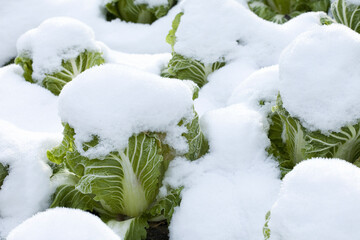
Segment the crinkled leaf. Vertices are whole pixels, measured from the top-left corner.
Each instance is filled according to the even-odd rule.
[[[212,73],[225,65],[225,62],[217,62],[210,64],[204,64],[197,60],[191,58],[187,58],[177,53],[173,52],[172,57],[168,64],[167,68],[163,69],[161,75],[164,77],[181,79],[182,80],[191,80],[199,86],[200,88],[205,85],[208,81],[207,82],[208,75]]]
[[[286,175],[295,165],[303,160],[316,157],[329,158],[339,158],[355,164],[359,164],[360,152],[360,123],[353,125],[349,125],[342,127],[340,131],[336,132],[323,133],[319,131],[311,131],[305,128],[298,119],[291,116],[282,105],[281,97],[279,96],[277,101],[277,105],[274,109],[276,114],[278,114],[284,127],[284,131],[281,136],[285,139],[285,147],[279,143],[279,137],[280,129],[277,130],[272,126],[272,131],[273,135],[269,135],[271,145],[269,153],[274,155],[279,162],[280,169],[282,172],[282,176]],[[274,129],[277,131],[274,135]]]
[[[107,224],[117,235],[119,235],[122,240],[142,240],[146,239],[147,234],[146,230],[149,226],[145,218],[141,217],[135,217],[137,218],[133,218],[123,221],[110,220]]]
[[[265,217],[265,223],[263,229],[264,240],[266,240],[270,239],[271,231],[268,225],[269,222],[271,217],[271,213],[272,212],[268,211]]]
[[[100,52],[93,52],[85,51],[75,58],[68,60],[62,62],[61,69],[60,71],[50,74],[46,74],[45,78],[40,82],[41,85],[50,91],[55,95],[59,95],[61,91],[65,84],[69,82],[82,72],[94,66],[102,64],[105,62]],[[24,71],[23,75],[26,80],[32,83],[37,83],[32,77],[33,70],[32,65],[32,60],[29,58],[20,56],[15,59],[15,63],[20,65]]]
[[[201,157],[207,153],[209,149],[208,141],[206,139],[200,128],[199,117],[197,113],[195,111],[195,116],[192,121],[191,123],[190,123],[186,126],[188,130],[187,132],[182,135],[187,139],[189,147],[189,151],[185,155],[186,158],[190,160],[195,160]]]
[[[69,154],[67,157],[67,162],[71,169],[78,169],[76,172],[81,174],[81,178],[76,188],[85,194],[96,194],[95,200],[100,201],[106,209],[114,213],[122,214],[133,217],[141,215],[155,199],[165,170],[161,146],[161,142],[156,135],[149,135],[142,133],[129,139],[127,148],[122,151],[109,153],[104,159],[88,159],[77,154]]]
[[[15,60],[15,64],[17,64],[21,66],[24,71],[23,75],[26,81],[30,82],[31,83],[35,83],[35,82],[32,78],[33,69],[32,66],[33,62],[31,58],[24,56],[18,56]]]
[[[346,0],[338,0],[334,2],[333,3],[331,7],[332,14],[336,22],[343,24],[348,27],[359,33],[360,33],[360,4],[358,5],[350,2]]]
[[[75,133],[73,128],[71,128],[68,124],[64,124],[63,139],[60,145],[47,152],[47,158],[52,162],[56,164],[60,164],[64,162],[67,152],[71,152],[75,151],[74,137]]]
[[[0,190],[2,186],[5,179],[9,173],[8,170],[8,166],[6,165],[2,165],[4,164],[0,163]]]
[[[173,214],[176,207],[180,205],[181,199],[180,195],[183,188],[184,187],[181,187],[176,189],[172,189],[166,196],[159,199],[156,202],[150,209],[145,212],[144,216],[149,219],[152,220],[158,221],[166,219],[169,224],[170,222]]]
[[[106,4],[106,8],[109,13],[118,18],[127,22],[141,23],[146,24],[150,24],[162,17],[166,15],[171,8],[176,4],[177,0],[168,0],[168,4],[164,5],[154,6],[156,7],[150,7],[146,4],[138,4],[134,3],[134,0],[114,0]]]
[[[299,15],[306,12],[315,11],[322,11],[327,12],[330,6],[330,0],[252,0],[248,1],[249,8],[257,15],[266,20],[274,22],[280,24],[282,24]]]

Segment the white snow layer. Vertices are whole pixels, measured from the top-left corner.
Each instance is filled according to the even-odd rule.
[[[333,24],[332,25],[302,34],[285,49],[281,56],[279,68],[280,70],[280,92],[284,106],[292,116],[296,117],[303,121],[304,125],[312,130],[331,131],[336,131],[348,124],[354,124],[360,117],[360,100],[359,96],[360,88],[360,65],[358,59],[360,55],[360,35],[343,25]]]
[[[28,57],[33,61],[32,65],[33,71],[32,75],[33,79],[40,82],[45,78],[45,74],[50,74],[61,70],[61,62],[77,57],[78,55],[86,50],[92,52],[100,52],[101,50],[99,45],[95,41],[94,33],[90,27],[78,20],[66,17],[58,17],[49,19],[43,22],[36,28],[28,31],[19,38],[17,42],[17,46],[18,56]]]
[[[271,240],[289,239],[296,240],[320,240],[324,239],[331,240],[347,239],[352,240],[359,239],[360,231],[358,224],[360,220],[360,210],[359,206],[360,196],[360,169],[357,167],[345,161],[337,159],[323,159],[319,158],[304,161],[297,165],[284,179],[278,199],[271,209],[271,218],[269,223],[269,227],[271,231]]]
[[[192,90],[188,82],[174,79],[162,78],[156,75],[125,66],[112,64],[108,64],[90,69],[81,74],[65,86],[59,97],[59,113],[63,122],[69,123],[76,131],[75,139],[79,151],[86,156],[103,156],[111,151],[124,149],[130,136],[147,131],[167,133],[167,142],[180,152],[186,152],[188,147],[185,139],[180,135],[187,129],[176,125],[183,119],[187,121],[193,117],[193,111]],[[100,137],[100,144],[85,153],[82,149],[82,143],[90,140],[94,134]]]
[[[193,162],[178,158],[171,162],[164,183],[175,187],[183,185],[182,198],[181,204],[174,213],[170,227],[170,240],[205,240],[209,239],[216,240],[236,240],[240,239],[253,240],[263,240],[262,229],[264,222],[264,216],[275,200],[280,187],[279,172],[274,162],[268,158],[265,149],[269,143],[264,129],[262,116],[258,113],[245,107],[244,105],[240,104],[212,111],[206,114],[202,119],[202,126],[210,145],[210,152],[201,159]]]
[[[168,14],[150,25],[146,24],[136,24],[124,22],[117,19],[110,22],[106,21],[105,16],[104,4],[103,0],[26,0],[17,0],[4,3],[0,9],[0,66],[4,64],[12,58],[16,56],[16,41],[22,34],[31,29],[36,27],[45,20],[52,17],[71,17],[79,20],[90,26],[94,30],[97,40],[102,41],[110,47],[115,50],[131,53],[162,53],[171,51],[170,45],[165,42],[166,36],[171,28],[171,24],[176,14],[180,11],[179,6],[175,6]],[[11,22],[11,28],[8,27]]]
[[[101,219],[87,212],[75,209],[59,208],[55,208],[37,214],[27,220],[13,230],[11,232],[7,238],[7,240],[50,240],[48,239],[57,240],[111,240],[121,240],[106,224],[101,221]]]
[[[10,122],[18,127],[28,131],[43,132],[61,133],[63,129],[60,118],[58,116],[57,98],[50,92],[46,89],[34,84],[29,83],[22,77],[23,71],[21,67],[16,65],[13,65],[1,68],[0,69],[0,119]]]
[[[279,69],[278,65],[274,65],[274,66],[263,68],[257,71],[256,71],[240,84],[237,87],[233,92],[228,101],[229,105],[233,104],[240,103],[246,104],[249,108],[259,111],[263,112],[265,116],[271,112],[271,107],[275,105],[279,90]]]
[[[168,5],[168,0],[135,0],[134,3],[137,4],[146,4],[150,7],[154,7],[164,5]]]
[[[224,58],[228,61],[237,58],[249,60],[249,58],[253,59],[259,66],[267,66],[277,64],[278,59],[282,49],[288,45],[296,36],[305,31],[320,27],[320,17],[325,13],[309,13],[303,14],[283,25],[272,23],[261,19],[240,3],[235,0],[191,0],[183,2],[182,7],[184,14],[181,19],[176,35],[175,51],[180,54],[199,60],[205,63],[212,63]]]
[[[54,147],[60,143],[61,136],[42,133],[27,132],[19,129],[7,122],[0,120],[0,163],[9,167],[9,174],[5,179],[0,191],[0,238],[5,237],[10,230],[32,215],[39,211],[46,209],[49,205],[50,196],[53,190],[50,180],[52,172],[50,168],[46,163],[46,151]]]

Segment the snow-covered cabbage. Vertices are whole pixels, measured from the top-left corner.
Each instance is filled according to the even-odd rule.
[[[103,64],[104,60],[102,56],[101,48],[95,40],[93,31],[88,26],[77,20],[69,18],[53,18],[45,21],[37,28],[30,30],[21,36],[17,43],[18,55],[14,62],[21,66],[24,71],[23,75],[26,80],[32,83],[36,83],[44,87],[56,95],[59,95],[65,84],[69,82],[79,74],[87,69],[97,65]]]
[[[127,22],[132,22],[136,23],[149,24],[166,15],[171,8],[176,4],[177,0],[168,0],[153,2],[155,1],[125,0],[109,0],[107,4],[105,5],[108,12],[108,19],[118,18]]]
[[[280,94],[271,116],[272,121],[269,132],[269,137],[271,141],[271,146],[268,150],[279,162],[283,175],[292,169],[295,165],[303,160],[315,157],[334,158],[341,158],[360,167],[360,121],[358,92],[360,88],[359,80],[360,76],[359,66],[355,67],[352,62],[360,53],[360,38],[358,34],[344,26],[338,24],[334,24],[329,26],[302,34],[283,51],[280,61]],[[350,69],[345,66],[352,66]],[[328,49],[333,49],[329,53]]]
[[[89,70],[80,75],[64,89],[60,96],[60,114],[64,123],[64,136],[62,144],[48,152],[49,160],[60,165],[61,170],[53,176],[53,181],[59,185],[53,197],[52,207],[69,207],[96,212],[105,220],[113,219],[132,220],[127,222],[111,223],[116,228],[125,228],[124,236],[133,236],[125,239],[141,239],[149,220],[170,220],[174,207],[179,204],[180,189],[170,190],[167,195],[158,196],[165,172],[171,160],[178,156],[184,156],[190,160],[196,160],[208,151],[208,144],[200,128],[198,115],[194,112],[192,98],[198,89],[190,82],[183,82],[178,80],[164,79],[155,75],[119,65],[104,65]],[[84,141],[78,140],[84,132],[88,134]],[[93,91],[95,97],[88,93]],[[95,119],[88,119],[91,115]],[[139,237],[134,238],[134,234]]]
[[[347,239],[358,239],[360,232],[357,224],[360,220],[359,214],[360,210],[358,203],[360,200],[360,169],[340,159],[332,159],[316,158],[304,161],[298,165],[284,178],[278,198],[266,216],[266,222],[263,231],[265,240],[321,240],[326,239],[330,240]]]
[[[345,25],[357,32],[360,33],[360,2],[345,0],[337,0],[332,3],[331,7],[331,11],[333,16],[336,21],[337,22]]]
[[[330,6],[331,0],[249,0],[248,5],[251,10],[260,17],[266,20],[281,24],[286,22],[291,19],[303,13],[313,11],[322,11],[327,12]]]
[[[199,86],[200,88],[206,84],[208,75],[213,72],[225,65],[225,61],[220,61],[212,63],[203,63],[198,60],[184,56],[175,52],[174,47],[176,43],[176,32],[178,28],[181,21],[181,16],[185,13],[181,13],[177,14],[172,24],[172,28],[166,38],[166,40],[172,47],[172,57],[168,64],[166,68],[162,70],[162,77],[175,78],[185,80],[191,80]]]

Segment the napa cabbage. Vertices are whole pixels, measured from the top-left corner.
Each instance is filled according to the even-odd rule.
[[[133,0],[113,0],[108,2],[105,6],[108,12],[108,19],[110,20],[116,18],[118,18],[124,21],[129,22],[146,24],[150,24],[162,17],[166,15],[171,8],[176,4],[177,0],[167,0],[167,4],[152,6],[146,3],[138,3]]]
[[[260,17],[266,20],[281,24],[286,22],[291,19],[303,13],[313,11],[322,11],[327,13],[330,6],[330,0],[249,0],[248,3],[249,8],[256,14]]]
[[[181,79],[182,80],[190,80],[197,84],[200,88],[204,86],[208,81],[207,79],[209,74],[210,74],[224,66],[225,66],[225,60],[215,62],[206,64],[196,59],[187,57],[180,54],[175,51],[174,47],[176,43],[176,32],[180,24],[181,18],[184,13],[180,12],[182,13],[177,14],[172,24],[172,28],[166,38],[167,43],[171,44],[172,50],[172,57],[169,62],[166,68],[163,69],[161,75],[164,77]]]

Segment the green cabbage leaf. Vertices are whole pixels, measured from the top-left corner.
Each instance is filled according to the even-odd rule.
[[[278,160],[280,169],[283,177],[290,171],[292,170],[295,165],[303,160],[315,157],[330,158],[336,158],[343,159],[360,167],[360,122],[353,125],[347,125],[342,127],[340,131],[324,133],[319,131],[312,131],[303,126],[300,120],[291,116],[283,106],[281,97],[278,95],[277,103],[273,110],[274,112],[270,115],[271,123],[268,134],[271,144],[267,152]]]
[[[162,5],[151,7],[146,4],[137,4],[132,0],[113,0],[105,5],[108,12],[108,20],[111,20],[115,18],[118,18],[124,21],[129,22],[146,24],[150,24],[162,17],[166,15],[171,8],[176,4],[177,0],[168,0],[168,3],[166,5]]]
[[[38,83],[42,86],[50,91],[55,95],[59,95],[61,91],[65,84],[69,82],[82,72],[94,66],[100,65],[104,63],[105,61],[102,56],[102,53],[96,52],[85,51],[81,53],[75,58],[67,60],[63,60],[61,66],[61,70],[50,74],[46,74],[45,78],[41,82],[37,81],[32,78],[33,68],[33,61],[30,57],[26,56],[19,56],[15,59],[15,63],[21,66],[24,71],[23,75],[26,81],[33,83]]]
[[[248,1],[249,8],[257,15],[266,20],[274,22],[280,24],[282,24],[299,15],[306,12],[314,11],[322,11],[327,13],[330,7],[330,0],[252,0]]]
[[[334,2],[333,2],[331,6],[331,11],[333,16],[336,21],[337,22],[345,25],[357,32],[360,33],[360,5],[357,5],[345,0],[338,0]]]

